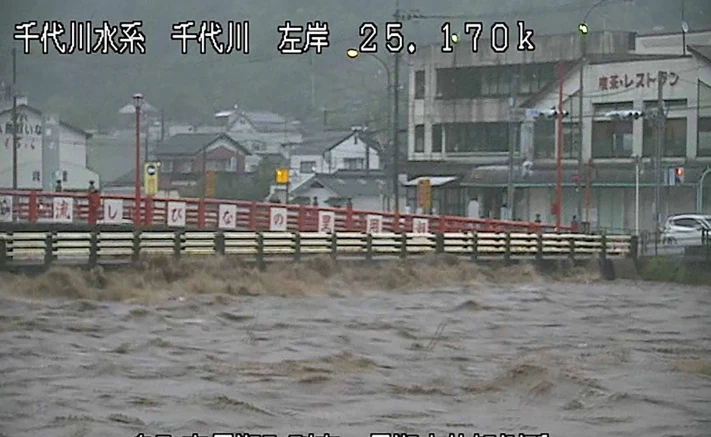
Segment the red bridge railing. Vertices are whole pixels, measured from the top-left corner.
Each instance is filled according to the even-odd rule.
[[[428,232],[458,232],[471,231],[494,232],[555,232],[555,225],[527,222],[416,214],[396,214],[387,212],[356,210],[349,208],[334,208],[264,203],[239,200],[149,197],[142,199],[138,218],[133,196],[87,193],[0,190],[0,200],[5,196],[12,196],[12,214],[14,223],[57,223],[54,207],[54,198],[72,198],[71,212],[64,211],[65,216],[71,216],[71,223],[89,225],[107,223],[104,216],[106,200],[119,200],[121,210],[117,212],[122,224],[146,227],[168,227],[168,202],[185,202],[185,228],[214,229],[219,228],[218,215],[220,205],[236,205],[235,230],[269,231],[272,208],[285,208],[287,231],[313,232],[318,230],[319,211],[333,211],[335,232],[364,232],[367,228],[367,219],[369,215],[382,216],[382,230],[386,232],[413,232],[413,219],[428,219]],[[566,226],[561,231],[570,233],[570,227]],[[117,224],[115,217],[112,224]]]

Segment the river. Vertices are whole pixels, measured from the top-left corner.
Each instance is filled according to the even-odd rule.
[[[209,435],[213,433],[308,434],[355,437],[388,432],[443,436],[451,432],[471,437],[475,433],[547,433],[552,436],[709,436],[711,432],[711,294],[708,288],[638,282],[563,282],[537,281],[506,284],[484,283],[396,292],[327,293],[315,296],[282,297],[269,295],[175,294],[145,302],[30,297],[4,294],[0,303],[0,422],[1,436],[134,436],[138,434]]]

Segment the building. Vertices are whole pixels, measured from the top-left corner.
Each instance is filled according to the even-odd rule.
[[[98,174],[87,167],[87,144],[90,137],[88,133],[61,120],[57,116],[44,114],[40,110],[28,105],[25,99],[21,99],[17,109],[19,138],[17,154],[17,173],[18,189],[48,190],[53,191],[57,180],[61,180],[63,190],[87,190],[90,181],[94,181],[96,187],[100,187],[100,179]],[[13,140],[12,109],[3,104],[0,116],[0,187],[13,188],[13,169],[12,148]]]
[[[340,170],[329,174],[312,174],[299,186],[290,191],[290,203],[307,204],[312,204],[314,198],[316,198],[320,206],[345,207],[350,198],[354,209],[370,211],[387,211],[386,204],[386,179],[381,171],[367,173],[363,170],[353,171]]]
[[[245,159],[251,153],[226,134],[199,134],[178,134],[167,139],[156,149],[155,158],[160,163],[159,176],[159,186],[161,190],[168,192],[177,191],[183,196],[195,196],[201,194],[200,188],[203,180],[203,154],[206,158],[205,171],[214,172],[218,186],[220,179],[236,178],[245,173]],[[133,167],[130,171],[113,181],[111,185],[115,187],[132,186],[135,175]]]
[[[228,134],[252,153],[247,162],[247,170],[251,172],[257,166],[262,155],[283,154],[282,144],[301,143],[302,135],[299,122],[268,111],[241,111],[236,105],[233,109],[217,112],[215,116],[218,125]]]
[[[689,33],[686,40],[697,42],[684,48],[679,35],[647,36],[623,32],[598,32],[587,35],[586,63],[582,63],[578,35],[536,36],[536,52],[492,53],[487,41],[480,41],[480,51],[474,55],[467,44],[456,46],[454,53],[440,53],[439,46],[419,51],[413,58],[410,74],[408,145],[408,172],[410,176],[456,176],[460,187],[459,194],[450,194],[462,200],[443,213],[465,215],[473,203],[482,217],[501,218],[508,181],[509,144],[514,144],[514,219],[531,220],[539,213],[545,221],[553,221],[551,205],[555,199],[555,155],[557,136],[554,119],[541,116],[558,105],[558,61],[562,60],[564,110],[568,112],[563,125],[563,184],[562,221],[568,224],[576,214],[579,195],[584,207],[583,220],[587,219],[594,227],[620,230],[636,228],[635,181],[636,157],[640,157],[640,224],[642,229],[653,229],[654,172],[651,166],[655,140],[651,116],[657,104],[657,71],[663,71],[666,78],[663,99],[668,110],[663,151],[663,169],[685,167],[684,186],[663,188],[661,215],[695,210],[699,177],[709,163],[708,150],[711,71],[708,52],[711,32]],[[579,104],[581,67],[583,71],[583,110],[580,118]],[[582,142],[584,173],[578,173],[578,152]],[[622,111],[640,110],[636,118]],[[576,192],[576,180],[582,183],[582,191]],[[578,134],[582,118],[582,138]],[[636,46],[645,47],[638,54]],[[510,109],[512,100],[517,108]]]
[[[373,171],[380,170],[381,166],[378,148],[373,145],[370,138],[357,131],[351,130],[347,131],[324,131],[306,136],[301,143],[285,145],[290,149],[286,152],[289,156],[290,180],[293,185],[298,186],[300,182],[316,173],[323,174],[331,174],[341,170],[369,170]]]

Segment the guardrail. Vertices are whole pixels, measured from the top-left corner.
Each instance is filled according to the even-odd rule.
[[[523,259],[543,260],[564,258],[582,260],[597,256],[601,258],[636,256],[636,237],[574,234],[515,233],[392,233],[337,232],[331,234],[312,232],[247,232],[188,230],[158,231],[138,230],[130,231],[86,229],[69,231],[19,232],[0,233],[0,269],[31,264],[80,264],[92,266],[104,264],[136,262],[144,256],[165,255],[177,257],[207,255],[240,256],[256,261],[261,268],[269,260],[283,259],[297,261],[306,256],[327,254],[334,258],[358,258],[371,260],[379,258],[406,257],[430,254],[453,254],[477,260],[501,260],[507,262]]]
[[[554,226],[539,223],[414,214],[401,214],[373,211],[354,210],[350,208],[333,208],[278,204],[234,200],[150,197],[143,199],[137,207],[132,196],[110,195],[95,193],[82,193],[0,190],[0,202],[5,202],[9,206],[5,215],[0,210],[0,227],[3,222],[26,223],[69,223],[89,225],[104,224],[124,224],[139,227],[165,226],[183,228],[264,231],[335,232],[365,232],[373,230],[384,232],[459,232],[472,231],[495,232],[554,232]],[[570,232],[570,227],[562,227],[561,232]]]

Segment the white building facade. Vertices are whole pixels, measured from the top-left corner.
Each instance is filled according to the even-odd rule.
[[[705,212],[711,211],[711,197],[702,203],[697,199],[699,177],[711,162],[711,68],[706,45],[683,47],[679,35],[647,37],[632,34],[603,32],[589,35],[588,57],[583,72],[583,99],[582,118],[579,110],[581,54],[577,35],[540,36],[535,53],[510,52],[499,54],[483,51],[474,55],[460,48],[453,54],[438,53],[438,46],[414,59],[410,75],[410,88],[408,156],[412,176],[439,176],[455,172],[462,179],[461,206],[476,200],[482,217],[499,218],[501,207],[506,200],[509,144],[514,144],[514,219],[531,220],[539,213],[545,222],[554,222],[551,205],[555,200],[555,156],[558,133],[553,119],[522,117],[526,109],[545,111],[558,106],[558,61],[563,60],[563,109],[568,112],[563,128],[563,185],[562,222],[567,225],[576,215],[579,200],[584,206],[584,214],[576,220],[590,222],[592,227],[620,230],[635,229],[638,217],[641,229],[654,228],[653,207],[655,172],[652,166],[657,134],[650,117],[657,106],[659,71],[664,79],[663,100],[668,112],[662,151],[662,171],[680,166],[686,170],[683,186],[663,187],[661,215],[695,211],[700,204]],[[612,111],[638,110],[641,116],[626,121],[609,116]],[[640,209],[635,209],[635,177],[638,159],[640,171]],[[687,38],[697,43],[711,43],[711,31]],[[578,174],[578,157],[582,145],[583,174]],[[576,180],[582,180],[581,191],[576,191]],[[661,54],[653,54],[654,47],[660,47]],[[579,128],[582,119],[582,142]],[[510,110],[512,100],[516,109]]]
[[[44,115],[39,110],[23,104],[18,106],[18,126],[17,177],[18,189],[54,190],[56,180],[61,180],[63,190],[87,190],[90,181],[94,181],[96,188],[100,186],[99,174],[87,168],[87,145],[89,134],[62,121],[58,117]],[[13,188],[13,169],[12,146],[13,142],[12,111],[8,109],[0,113],[0,187]]]
[[[367,170],[376,171],[382,169],[378,150],[360,137],[356,132],[325,132],[310,138],[306,137],[302,143],[294,145],[291,150],[287,152],[289,155],[291,183],[296,186],[314,174],[332,174],[340,170],[355,171]]]

